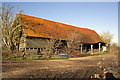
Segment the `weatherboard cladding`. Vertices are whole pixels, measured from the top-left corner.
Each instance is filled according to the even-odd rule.
[[[47,39],[37,38],[27,38],[26,41],[26,48],[46,48],[50,47],[50,42],[48,46],[48,40]],[[51,42],[51,44],[52,44],[52,43]]]
[[[27,36],[36,37],[51,38],[65,40],[70,40],[69,36],[71,36],[71,33],[75,31],[77,31],[79,35],[78,40],[79,42],[88,43],[96,43],[100,42],[104,43],[101,39],[99,35],[93,30],[90,29],[77,27],[61,23],[48,20],[40,18],[27,15],[23,14],[19,14],[18,12],[17,17],[21,18],[20,19],[20,21],[23,25],[28,26],[26,27],[28,28],[24,27],[24,30],[23,30],[26,35]]]

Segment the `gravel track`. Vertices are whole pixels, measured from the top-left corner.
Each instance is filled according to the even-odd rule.
[[[104,72],[108,72],[108,71],[112,73],[116,78],[119,78],[118,70],[119,68],[117,64],[118,60],[117,55],[109,54],[104,54],[106,55],[101,55],[85,57],[76,58],[72,58],[61,60],[6,60],[2,61],[2,74],[3,78],[82,78],[80,79],[87,78],[91,78],[89,77],[95,74],[103,74]]]

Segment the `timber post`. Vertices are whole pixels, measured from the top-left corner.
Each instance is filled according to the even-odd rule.
[[[101,43],[99,43],[99,53],[100,51]]]
[[[25,52],[26,54],[26,48],[24,48]]]
[[[91,43],[91,55],[93,52],[93,45]]]
[[[83,44],[81,42],[81,53],[83,53],[82,47],[83,49]]]
[[[87,51],[87,45],[85,45],[85,51]]]

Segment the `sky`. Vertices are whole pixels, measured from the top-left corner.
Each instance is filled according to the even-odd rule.
[[[28,15],[42,18],[54,21],[79,27],[88,28],[94,30],[99,34],[101,34],[103,32],[110,32],[111,36],[112,34],[113,36],[112,42],[118,43],[118,3],[116,2],[9,2],[9,4],[16,7],[24,10],[24,14],[26,14]]]

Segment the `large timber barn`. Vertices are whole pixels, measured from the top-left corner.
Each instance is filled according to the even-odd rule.
[[[77,45],[76,50],[80,51],[81,53],[86,50],[87,51],[93,51],[94,49],[98,49],[99,52],[101,48],[101,47],[105,45],[105,42],[102,40],[101,39],[99,35],[93,30],[85,28],[82,28],[66,24],[65,24],[58,22],[53,21],[40,18],[18,13],[17,16],[18,17],[20,18],[20,22],[26,26],[28,26],[23,28],[24,43],[20,44],[20,45],[19,49],[21,50],[25,49],[23,50],[27,53],[34,53],[39,49],[41,50],[45,48],[50,45],[48,41],[48,40],[52,39],[56,39],[60,41],[61,41],[62,45],[62,47],[58,49],[63,49],[69,45],[67,45],[70,41],[74,41],[73,40],[77,42]],[[77,33],[77,37],[75,37],[76,35]]]

